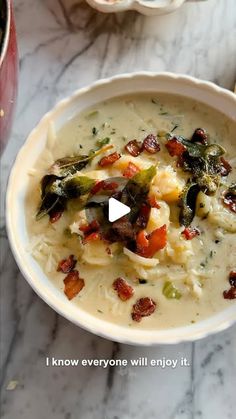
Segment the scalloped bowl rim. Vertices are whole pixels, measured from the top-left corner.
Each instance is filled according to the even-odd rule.
[[[217,109],[227,109],[226,115],[236,121],[236,96],[231,92],[217,86],[210,82],[202,81],[192,77],[170,73],[161,73],[140,72],[136,73],[124,74],[101,80],[78,90],[69,97],[61,101],[49,112],[45,115],[31,133],[17,155],[9,177],[6,198],[6,221],[8,236],[13,254],[21,272],[31,286],[42,299],[57,312],[75,324],[97,335],[119,342],[138,345],[174,344],[186,341],[193,341],[226,329],[236,321],[236,305],[234,304],[220,312],[198,323],[171,329],[155,330],[146,330],[132,329],[127,326],[120,326],[100,319],[86,312],[68,300],[60,290],[56,288],[43,272],[38,264],[27,250],[28,242],[28,237],[24,218],[25,196],[29,179],[28,172],[44,147],[46,142],[49,121],[53,120],[56,125],[60,122],[59,126],[64,125],[65,121],[76,114],[82,109],[99,102],[105,98],[111,98],[125,93],[140,92],[163,92],[179,94],[189,97],[199,96],[198,101],[209,104]],[[101,94],[105,95],[101,100]],[[22,168],[22,161],[25,162]],[[24,221],[19,223],[19,219]]]
[[[118,1],[114,3],[109,3],[104,0],[86,0],[89,5],[99,11],[106,13],[113,13],[131,10],[134,10],[145,15],[159,15],[171,13],[181,6],[186,0],[172,0],[170,4],[164,5],[159,5],[159,7],[155,1],[149,3],[144,0],[124,0]]]

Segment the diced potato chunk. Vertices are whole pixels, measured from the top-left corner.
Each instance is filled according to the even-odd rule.
[[[79,229],[81,225],[87,224],[87,221],[86,214],[85,210],[81,210],[76,213],[74,217],[74,221],[69,227],[72,234],[74,233],[77,234],[81,234],[81,233],[80,229]]]
[[[196,213],[199,217],[203,218],[207,216],[209,213],[211,209],[211,198],[205,194],[201,191],[198,194],[196,204]]]
[[[109,264],[111,262],[113,255],[108,253],[107,250],[107,244],[102,241],[98,240],[94,241],[91,241],[84,245],[82,259],[87,263],[93,265],[105,266]]]
[[[176,173],[171,166],[167,166],[167,168],[158,170],[156,175],[153,180],[150,190],[150,195],[154,195],[157,199],[161,199],[165,201],[170,203],[175,202],[178,200],[181,193],[184,187],[184,181],[178,178]]]
[[[190,256],[193,256],[194,252],[193,253],[192,242],[189,240],[185,240],[181,234],[181,229],[172,228],[168,235],[168,243],[166,249],[167,255],[171,258],[174,263],[179,264],[186,264]]]
[[[161,207],[159,209],[155,208],[151,208],[149,219],[146,229],[148,234],[155,230],[155,229],[159,228],[165,224],[167,224],[166,225],[168,229],[169,224],[170,210],[169,206],[166,202],[162,201],[158,201],[158,205]]]
[[[217,198],[214,197],[210,199],[212,204],[211,206],[211,210],[208,216],[208,221],[218,227],[223,229],[228,232],[232,233],[236,233],[236,219],[235,214],[226,208],[221,204],[218,202]]]

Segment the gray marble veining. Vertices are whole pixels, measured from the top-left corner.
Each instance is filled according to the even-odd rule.
[[[37,297],[22,277],[10,252],[5,230],[4,205],[1,199],[1,331],[1,418],[6,419],[152,419],[226,419],[235,417],[234,406],[236,382],[236,326],[225,332],[198,342],[152,348],[132,347],[110,342],[85,332],[59,316]],[[236,0],[209,0],[205,2],[188,2],[175,13],[167,16],[146,18],[134,12],[116,15],[104,15],[92,10],[86,3],[73,0],[14,0],[20,52],[20,87],[17,111],[11,139],[1,161],[2,191],[3,198],[10,168],[19,149],[30,131],[43,115],[61,98],[68,95],[74,90],[99,78],[125,72],[141,70],[166,70],[190,74],[212,81],[232,90],[236,76]],[[90,367],[46,367],[45,357],[65,358],[96,358],[133,359],[141,356],[149,359],[168,358],[179,358],[183,355],[188,359],[190,366],[164,369],[151,367],[103,368]],[[15,380],[17,385],[14,391],[7,390],[8,383]]]

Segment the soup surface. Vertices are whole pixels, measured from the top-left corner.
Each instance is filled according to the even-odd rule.
[[[160,329],[181,326],[199,321],[236,303],[236,198],[235,177],[236,169],[235,122],[205,105],[183,97],[164,94],[137,94],[112,99],[96,105],[73,118],[56,135],[52,123],[49,127],[47,146],[30,172],[30,179],[26,203],[26,219],[30,240],[30,250],[46,274],[71,302],[95,316],[114,323],[131,327]],[[109,222],[108,216],[109,200],[112,196],[132,209],[128,214],[114,222]]]

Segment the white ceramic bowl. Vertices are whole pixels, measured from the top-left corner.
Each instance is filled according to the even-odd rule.
[[[115,13],[130,10],[134,10],[142,14],[147,15],[161,15],[166,14],[172,12],[181,6],[186,0],[86,0],[89,5],[99,11],[106,13]]]
[[[176,343],[195,340],[225,329],[231,325],[236,319],[236,304],[230,304],[228,308],[204,321],[194,324],[178,328],[162,330],[146,330],[132,329],[112,324],[88,314],[73,303],[68,301],[64,294],[58,290],[42,271],[40,267],[27,250],[28,238],[25,222],[24,201],[29,180],[28,171],[33,166],[44,147],[46,142],[49,120],[54,120],[56,130],[60,129],[68,119],[89,106],[106,99],[119,95],[135,92],[164,92],[181,95],[192,98],[207,104],[224,113],[230,118],[236,121],[236,95],[211,83],[198,80],[191,77],[166,73],[137,73],[117,76],[112,78],[99,81],[74,93],[71,97],[60,102],[53,110],[46,114],[37,126],[31,133],[18,155],[10,175],[6,200],[6,213],[8,234],[12,250],[19,268],[31,286],[43,300],[59,313],[74,323],[98,335],[120,342],[132,344],[150,345],[164,343]]]

